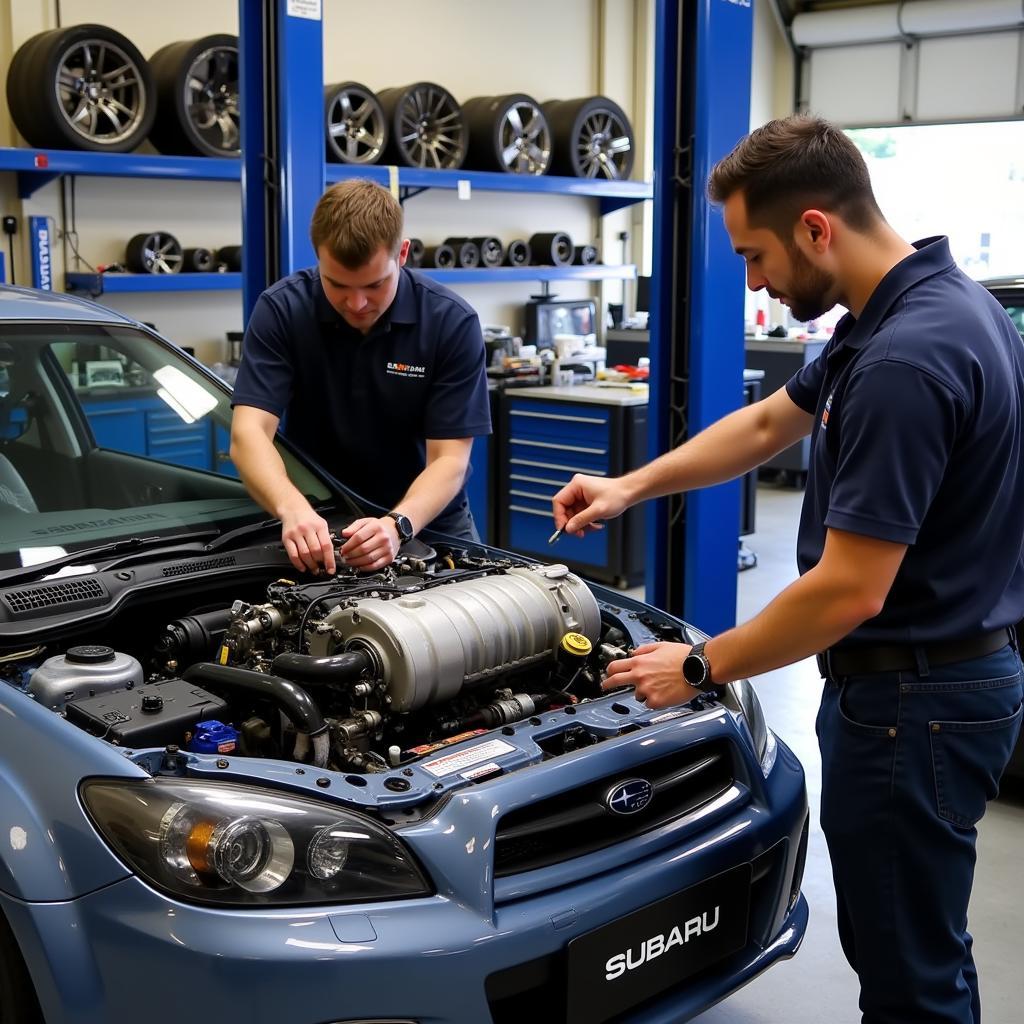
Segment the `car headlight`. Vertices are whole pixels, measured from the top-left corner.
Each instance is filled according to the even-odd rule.
[[[725,687],[722,702],[743,719],[749,731],[763,774],[767,776],[774,765],[777,749],[777,743],[775,735],[767,726],[761,706],[753,687],[748,680],[742,679],[734,682]]]
[[[409,853],[390,831],[361,814],[305,798],[248,786],[177,779],[135,780],[99,779],[82,784],[82,801],[101,835],[134,871],[158,888],[187,901],[235,905],[302,905],[396,899],[430,895],[433,891]]]

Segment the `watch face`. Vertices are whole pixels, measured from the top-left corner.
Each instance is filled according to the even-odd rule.
[[[685,680],[692,686],[699,687],[704,683],[707,677],[707,668],[703,658],[700,654],[691,654],[684,659],[683,668],[683,675]]]

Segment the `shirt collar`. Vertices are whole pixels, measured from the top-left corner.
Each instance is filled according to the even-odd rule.
[[[412,276],[404,267],[399,270],[399,281],[395,297],[391,305],[378,323],[392,323],[415,324],[418,319]],[[348,325],[327,300],[318,269],[315,266],[312,270],[313,282],[313,297],[318,321],[322,323]]]
[[[912,243],[916,251],[899,262],[886,274],[873,291],[858,319],[847,313],[839,322],[834,333],[835,344],[833,352],[841,345],[858,349],[874,334],[889,311],[906,291],[928,278],[955,266],[946,236],[933,236]]]

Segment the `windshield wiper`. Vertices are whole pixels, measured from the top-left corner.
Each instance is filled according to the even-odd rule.
[[[150,556],[157,554],[164,548],[178,552],[182,551],[187,542],[195,542],[212,536],[217,537],[221,531],[214,529],[167,536],[131,537],[71,552],[48,561],[0,572],[0,584],[5,585],[51,574],[65,567],[89,563],[100,558],[138,552],[143,548],[151,547],[155,549],[146,553]],[[204,544],[194,543],[185,548],[200,552],[206,549]]]
[[[205,546],[204,551],[209,552],[218,550],[232,544],[241,538],[245,538],[265,531],[273,527],[280,529],[281,524],[279,519],[271,518],[248,524],[223,533]],[[314,506],[314,511],[323,516],[337,507],[332,502]]]

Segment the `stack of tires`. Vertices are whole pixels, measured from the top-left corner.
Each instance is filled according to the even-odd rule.
[[[172,154],[238,157],[240,150],[238,102],[238,41],[233,35],[213,35],[166,45],[146,60],[130,40],[120,33],[102,25],[86,24],[44,31],[29,39],[14,55],[7,77],[7,99],[12,118],[21,135],[34,147],[76,149],[98,152],[124,152],[136,149],[147,137],[160,152]]]

